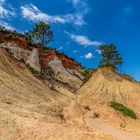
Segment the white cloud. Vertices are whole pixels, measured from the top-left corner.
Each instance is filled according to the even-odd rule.
[[[0,22],[0,25],[4,26],[7,30],[15,31],[14,30],[16,29],[9,24],[5,22]]]
[[[50,15],[46,13],[45,13],[40,10],[35,6],[33,4],[21,6],[21,10],[23,17],[34,22],[37,22],[41,20],[44,21],[54,23],[61,23],[63,24],[68,23],[73,24],[77,26],[81,26],[85,24],[84,17],[88,10],[84,7],[85,3],[82,2],[82,3],[77,0],[72,1],[77,5],[75,5],[75,11],[72,15],[72,13],[70,13],[63,15]],[[81,3],[80,4],[76,4],[77,3]],[[83,7],[85,8],[82,8]]]
[[[5,0],[0,0],[0,5],[2,2],[3,4]]]
[[[75,10],[75,17],[76,17],[74,21],[74,24],[80,26],[82,26],[86,24],[86,23],[85,19],[84,19],[87,14],[89,13],[90,9],[89,5],[83,0],[67,0],[67,1],[72,3],[73,7]]]
[[[0,0],[0,20],[2,18],[6,18],[10,16],[15,16],[15,12],[13,8],[10,8],[8,11],[7,7],[8,8],[5,3],[5,0]],[[5,9],[5,7],[6,7],[6,8]]]
[[[86,54],[83,56],[87,59],[90,59],[94,57],[92,53],[90,52]]]
[[[5,9],[4,7],[0,5],[0,15],[1,17],[0,18],[5,18],[11,16],[15,16],[15,12],[10,10]]]
[[[80,0],[71,0],[73,4],[74,5],[78,5],[76,4],[80,3]]]
[[[83,19],[83,14],[79,13],[78,12],[75,16],[76,18],[75,17],[76,21],[75,19],[74,24],[78,26],[82,26],[86,24],[84,18]]]
[[[64,48],[61,46],[56,50],[62,50]]]
[[[9,14],[8,13],[8,12],[5,8],[0,5],[0,14],[1,16]]]
[[[21,8],[23,17],[28,19],[34,22],[42,20],[43,21],[55,23],[57,22],[60,23],[65,23],[66,22],[64,18],[60,16],[52,16],[42,12],[35,6],[31,4],[31,5],[22,6]]]
[[[95,50],[98,54],[101,54],[101,50],[97,50],[99,49]]]
[[[67,0],[67,2],[72,3],[73,6],[75,6],[81,2],[81,0]]]
[[[87,36],[82,35],[78,35],[72,34],[68,32],[65,31],[66,34],[69,35],[71,39],[81,45],[86,46],[97,46],[101,45],[101,42],[97,41],[90,40]]]
[[[77,53],[78,51],[77,50],[73,50],[73,53]]]

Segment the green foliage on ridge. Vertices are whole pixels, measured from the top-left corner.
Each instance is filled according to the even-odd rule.
[[[123,63],[122,59],[117,49],[116,50],[116,46],[112,44],[108,45],[103,45],[99,46],[99,50],[101,51],[101,58],[100,62],[99,67],[111,67],[116,69],[117,67],[118,66],[122,64],[123,64]]]
[[[26,33],[26,36],[29,43],[34,44],[38,44],[38,47],[44,47],[50,43],[53,39],[54,35],[53,37],[53,31],[52,33],[51,27],[50,25],[45,23],[46,22],[41,21],[40,22],[36,24],[34,28],[33,27],[32,31]]]

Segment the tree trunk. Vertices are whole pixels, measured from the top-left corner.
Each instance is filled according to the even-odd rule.
[[[41,69],[40,73],[44,78],[43,73],[43,56],[42,58],[43,54],[43,48],[44,47],[40,48],[40,61]]]

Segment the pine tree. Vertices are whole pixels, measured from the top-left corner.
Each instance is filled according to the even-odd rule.
[[[124,64],[123,63],[122,59],[117,49],[116,50],[116,46],[112,44],[108,45],[101,45],[99,48],[99,49],[101,52],[101,57],[102,57],[100,61],[99,67],[111,67],[117,69],[117,66],[122,65],[120,64]]]
[[[52,33],[51,27],[50,25],[45,23],[44,21],[40,21],[40,22],[36,24],[32,31],[31,31],[27,33],[26,32],[26,36],[29,41],[34,43],[35,44],[39,44],[40,47],[44,47],[50,43],[53,39],[54,35],[53,37],[53,31]]]
[[[27,33],[26,34],[27,39],[29,43],[36,44],[37,47],[41,47],[40,51],[41,57],[43,53],[43,48],[49,44],[53,39],[53,33],[51,29],[51,26],[50,25],[45,23],[46,22],[41,21],[40,22],[36,24],[32,31],[31,31]],[[40,59],[41,69],[41,73],[43,76],[43,61],[44,60]]]

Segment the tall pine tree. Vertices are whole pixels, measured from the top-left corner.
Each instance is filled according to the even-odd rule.
[[[41,47],[40,52],[40,56],[42,56],[45,46],[46,46],[52,41],[54,36],[53,35],[53,31],[52,33],[51,27],[50,25],[45,23],[44,21],[40,21],[40,22],[36,24],[32,31],[26,33],[26,36],[29,43],[35,44],[39,47]],[[43,59],[40,59],[41,69],[41,73],[43,76]]]
[[[27,37],[29,43],[33,43],[37,44],[41,47],[45,47],[47,45],[52,41],[54,36],[53,35],[53,31],[52,33],[51,27],[50,25],[45,23],[44,21],[40,21],[40,22],[36,24],[32,31],[26,33],[26,37]]]
[[[116,48],[116,46],[112,44],[108,45],[101,45],[99,48],[99,49],[101,52],[101,58],[100,62],[99,67],[111,67],[117,69],[118,66],[122,64],[123,64],[122,58],[121,58],[120,54]]]

